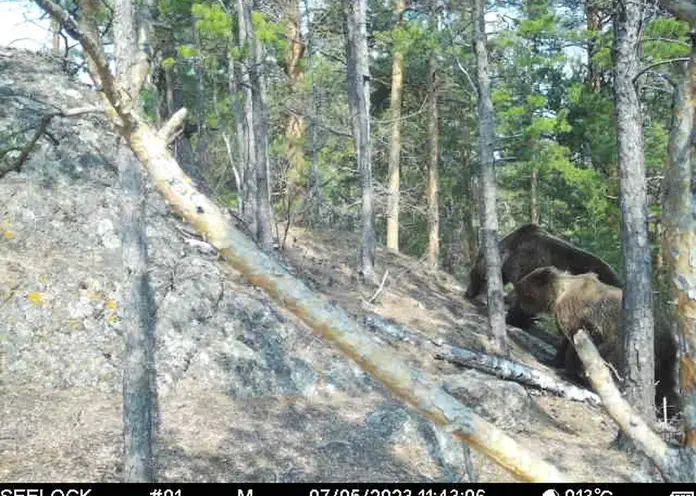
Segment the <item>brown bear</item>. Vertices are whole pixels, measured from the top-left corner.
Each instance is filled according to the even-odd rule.
[[[551,266],[576,274],[595,272],[602,283],[621,288],[621,281],[610,265],[598,257],[550,234],[536,224],[525,224],[503,238],[499,243],[502,267],[502,279],[503,285],[516,282],[537,268]],[[470,280],[465,296],[471,300],[486,292],[486,269],[484,253],[480,250],[475,263],[470,272]],[[510,297],[511,307],[507,312],[506,323],[524,329],[529,329],[535,315],[524,312]]]
[[[535,270],[517,282],[514,289],[516,301],[522,310],[531,314],[546,313],[554,316],[561,331],[566,337],[556,356],[556,365],[565,367],[568,372],[587,384],[584,380],[584,367],[570,341],[578,330],[582,328],[586,329],[602,357],[620,373],[622,345],[620,335],[620,325],[622,310],[622,290],[607,284],[602,283],[595,272],[576,275],[561,271],[554,267],[543,267]],[[671,414],[677,406],[675,367],[676,359],[676,344],[664,326],[658,325],[655,329],[655,377],[657,381],[656,392],[656,403],[659,407],[662,403],[662,398],[666,396]]]

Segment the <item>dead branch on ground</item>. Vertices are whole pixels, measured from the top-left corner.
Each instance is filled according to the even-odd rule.
[[[449,362],[478,370],[505,380],[513,381],[522,385],[544,390],[568,399],[596,405],[602,404],[600,398],[593,392],[558,378],[552,374],[537,370],[512,360],[438,342],[422,337],[402,325],[389,322],[376,315],[365,316],[365,322],[368,327],[399,340],[409,342],[432,353],[436,359],[443,359]]]
[[[383,291],[386,280],[388,276],[389,271],[387,270],[386,270],[382,278],[381,282],[379,286],[375,292],[370,298],[368,301],[369,304],[373,303],[382,291]]]

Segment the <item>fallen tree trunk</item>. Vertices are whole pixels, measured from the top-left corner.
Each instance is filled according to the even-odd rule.
[[[228,214],[196,189],[169,152],[163,139],[139,117],[127,94],[113,79],[100,44],[89,36],[84,35],[73,18],[52,0],[35,0],[38,5],[61,22],[68,32],[79,41],[95,65],[108,106],[107,113],[147,171],[154,184],[175,211],[181,215],[212,244],[229,263],[252,283],[260,287],[323,338],[331,342],[366,371],[385,385],[399,398],[415,408],[446,431],[480,451],[521,480],[530,481],[568,481],[568,476],[473,412],[421,373],[413,370],[389,352],[341,309],[333,306],[310,290],[303,282],[294,277],[280,264],[234,227]]]
[[[512,341],[513,341],[529,351],[540,361],[545,364],[550,364],[554,362],[558,350],[547,342],[524,330],[513,327],[508,327],[508,334]]]
[[[624,432],[635,444],[657,467],[666,482],[693,482],[696,474],[694,459],[690,449],[670,446],[662,439],[634,409],[619,391],[612,378],[612,374],[585,330],[582,329],[574,335],[574,342],[577,353],[584,366],[586,374],[594,388],[601,398],[608,413]]]
[[[427,350],[434,355],[436,359],[443,359],[449,362],[478,370],[505,380],[516,382],[523,385],[538,388],[568,399],[597,405],[601,404],[600,398],[593,392],[558,378],[551,374],[538,370],[508,359],[482,353],[467,349],[433,341],[422,337],[400,324],[391,323],[376,315],[366,316],[364,320],[368,327],[399,340],[413,343],[419,347]]]

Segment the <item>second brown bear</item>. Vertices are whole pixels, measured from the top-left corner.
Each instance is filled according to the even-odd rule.
[[[555,316],[559,328],[566,338],[556,354],[556,366],[564,366],[569,373],[584,381],[584,367],[571,343],[575,334],[582,328],[588,332],[603,359],[609,363],[620,373],[623,346],[620,335],[620,327],[622,308],[622,290],[601,282],[596,274],[592,273],[573,275],[550,266],[536,269],[515,283],[515,297],[522,310],[531,313],[545,313]],[[672,411],[676,406],[675,376],[674,369],[676,361],[676,345],[664,326],[658,325],[655,329],[655,358],[656,398],[658,406],[662,401],[662,396],[666,397]]]

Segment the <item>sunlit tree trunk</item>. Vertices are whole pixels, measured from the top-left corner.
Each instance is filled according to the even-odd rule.
[[[288,190],[287,195],[291,208],[307,196],[307,175],[304,151],[306,124],[304,117],[301,112],[292,109],[288,112],[285,132],[287,143],[287,158],[289,165],[287,176]],[[302,84],[304,79],[304,72],[301,64],[305,51],[305,45],[301,39],[300,24],[300,0],[287,0],[285,17],[287,44],[285,56],[285,68],[294,102],[304,101]]]
[[[593,58],[597,53],[598,42],[593,38],[599,34],[604,26],[603,20],[610,5],[609,0],[585,0],[585,9],[587,29],[591,36],[587,43],[588,76],[587,80],[594,91],[600,91],[602,87],[602,70]]]
[[[401,112],[404,70],[404,59],[403,48],[397,39],[394,44],[394,49],[392,65],[392,74],[390,104],[391,132],[388,162],[388,175],[387,236],[386,244],[388,249],[397,252],[399,251],[399,222],[400,176],[401,128]],[[405,6],[405,0],[395,0],[394,12],[398,23],[402,23],[402,17]]]
[[[51,51],[54,56],[61,56],[61,46],[60,25],[55,19],[51,19],[51,34],[52,46]]]
[[[440,153],[439,142],[438,88],[438,66],[435,52],[430,55],[428,81],[429,85],[428,116],[428,177],[427,190],[428,212],[428,238],[427,257],[429,266],[434,269],[438,268],[440,243],[439,234],[439,157]]]
[[[311,123],[311,151],[312,161],[310,178],[311,218],[312,225],[315,226],[321,222],[321,211],[322,195],[321,178],[319,173],[318,160],[319,160],[317,146],[317,126],[315,122]],[[316,74],[314,68],[315,57],[314,52],[314,35],[313,24],[314,20],[309,7],[309,0],[304,0],[305,16],[308,25],[307,42],[307,55],[309,62],[309,71],[311,79],[311,101],[312,115],[316,118],[319,114],[319,96],[316,81]]]

